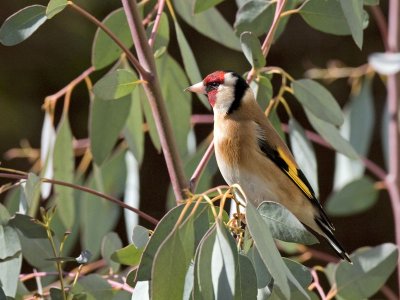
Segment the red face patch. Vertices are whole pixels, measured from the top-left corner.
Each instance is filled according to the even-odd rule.
[[[217,71],[210,74],[204,78],[203,83],[206,88],[207,96],[208,96],[208,100],[211,106],[214,107],[216,101],[217,95],[218,86],[224,83],[224,78],[225,72],[221,71]]]

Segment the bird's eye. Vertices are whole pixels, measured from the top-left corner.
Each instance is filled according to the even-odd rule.
[[[212,90],[217,89],[219,87],[220,83],[216,82],[211,82],[207,84],[206,87],[206,91],[207,93],[211,91]]]

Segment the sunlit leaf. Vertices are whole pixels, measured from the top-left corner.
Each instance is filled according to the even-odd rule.
[[[351,33],[354,40],[357,45],[361,50],[363,41],[363,24],[364,20],[363,1],[357,0],[339,0],[345,17],[350,28]]]
[[[328,213],[334,216],[346,216],[362,212],[366,210],[375,204],[378,198],[378,190],[374,186],[374,182],[368,177],[362,177],[351,182],[346,185],[340,190],[335,193],[329,197],[327,201],[326,206]]]
[[[105,67],[110,64],[114,61],[118,59],[122,53],[121,48],[115,44],[115,43],[102,29],[98,28],[95,35],[92,47],[92,56],[91,60],[94,67],[98,70]],[[110,29],[127,48],[130,48],[133,44],[131,35],[124,10],[121,8],[110,13],[102,22],[106,27]]]
[[[370,55],[369,54],[368,60],[369,64],[379,73],[385,75],[390,75],[395,74],[400,71],[400,53],[393,53],[387,52],[385,53],[374,53]]]
[[[252,67],[256,68],[260,68],[264,66],[265,66],[266,61],[261,49],[261,45],[260,42],[257,37],[256,37],[250,32],[244,32],[240,35],[240,39],[243,52],[248,61]]]
[[[44,118],[41,135],[41,141],[40,156],[42,167],[42,175],[44,178],[53,179],[53,154],[54,144],[56,136],[56,132],[54,128],[51,115],[46,111]],[[48,198],[50,194],[52,185],[49,183],[41,183],[41,194],[44,199]]]
[[[333,125],[322,120],[314,116],[314,114],[305,109],[307,117],[311,124],[318,133],[330,144],[331,144],[334,149],[338,151],[352,159],[357,159],[358,155],[348,141],[343,138],[340,134],[338,129]]]
[[[138,225],[137,225],[133,228],[132,235],[132,242],[137,248],[141,248],[145,247],[149,240],[149,230],[142,226]]]
[[[194,9],[194,13],[196,13],[196,14],[204,11],[210,8],[215,6],[220,3],[224,1],[225,0],[196,0],[195,2]]]
[[[138,281],[134,290],[132,294],[132,299],[130,300],[146,300],[150,299],[149,292],[149,281]]]
[[[50,0],[47,6],[46,11],[46,15],[48,19],[49,19],[53,18],[56,14],[60,13],[67,5],[67,0]]]
[[[112,71],[99,80],[94,86],[93,89],[94,94],[98,97],[106,100],[117,99],[127,95],[131,93],[136,86],[143,81],[138,80],[136,75],[131,71],[127,69],[117,69],[116,71]]]
[[[375,115],[375,110],[373,102],[372,93],[371,80],[366,78],[363,82],[360,91],[356,94],[351,96],[350,100],[344,108],[345,121],[343,125],[340,129],[341,134],[348,140],[358,154],[362,156],[367,156],[372,140]],[[346,184],[362,176],[366,167],[361,160],[352,160],[345,156],[337,152],[336,156],[336,160],[334,178],[334,190],[340,189]]]
[[[340,107],[329,91],[319,83],[310,79],[300,79],[292,82],[292,87],[294,91],[294,94],[301,104],[317,117],[322,120],[338,126],[342,125],[344,120]]]
[[[28,178],[26,182],[23,186],[24,191],[23,195],[27,204],[28,204],[29,210],[29,215],[35,215],[38,205],[39,205],[40,191],[41,182],[39,177],[36,174],[32,173],[28,173]]]
[[[183,0],[173,0],[174,7],[178,13],[189,25],[202,34],[210,38],[216,42],[229,48],[239,51],[241,50],[239,40],[235,35],[232,28],[229,24],[215,8],[211,8],[201,13],[197,14],[193,14],[193,1]]]
[[[338,295],[346,299],[366,299],[374,295],[382,286],[393,272],[397,264],[398,254],[398,248],[393,244],[387,243],[371,248],[363,248],[358,250],[351,255],[353,266],[344,261],[341,262],[337,268],[335,276]]]
[[[0,251],[1,255],[0,262],[0,279],[1,287],[3,291],[6,296],[14,298],[16,294],[22,262],[21,246],[18,238],[17,234],[13,228],[9,226],[0,226]],[[8,255],[5,258],[4,255]],[[5,244],[3,243],[8,242]]]
[[[5,46],[12,46],[20,43],[31,36],[47,19],[46,14],[46,7],[41,5],[33,5],[24,8],[15,13],[6,19],[0,28],[0,42]]]
[[[57,135],[54,146],[53,160],[54,174],[54,179],[70,183],[73,183],[74,177],[75,160],[72,142],[73,142],[73,138],[67,114],[64,114],[57,128]],[[73,226],[75,218],[74,192],[71,188],[59,185],[55,185],[54,189],[55,193],[57,209],[61,211],[60,217],[66,228],[70,228]]]
[[[110,153],[114,146],[124,126],[130,111],[131,100],[131,96],[128,95],[116,101],[105,101],[96,97],[93,100],[91,104],[89,136],[91,143],[91,149],[95,163],[98,165],[102,164]]]
[[[273,93],[273,88],[270,80],[270,76],[260,75],[259,74],[257,78],[250,83],[250,87],[251,87],[258,103],[263,111],[265,111],[270,100],[271,100]]]
[[[318,241],[313,234],[309,232],[293,214],[287,209],[283,206],[275,202],[266,201],[261,203],[257,209],[266,224],[265,230],[270,230],[273,237],[282,241],[305,244],[306,245],[318,243]]]
[[[9,221],[11,217],[10,213],[4,205],[0,203],[0,225],[6,225]]]
[[[131,266],[136,266],[139,264],[141,256],[143,252],[143,248],[137,248],[135,245],[131,244],[123,248],[117,250],[111,255],[111,259],[116,262],[126,265]]]

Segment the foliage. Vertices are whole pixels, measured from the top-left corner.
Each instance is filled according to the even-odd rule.
[[[304,262],[319,251],[308,248],[318,240],[282,205],[267,200],[257,208],[248,202],[245,216],[238,212],[229,217],[225,210],[229,201],[240,208],[236,195],[245,198],[239,186],[212,188],[212,177],[216,172],[215,162],[207,162],[212,154],[209,138],[196,147],[192,125],[191,96],[183,90],[202,79],[191,44],[183,31],[182,20],[199,33],[230,49],[241,52],[252,68],[245,75],[259,103],[284,139],[286,129],[295,158],[318,195],[317,157],[312,142],[335,149],[336,157],[334,191],[327,201],[327,212],[333,216],[348,216],[370,209],[377,201],[380,189],[386,188],[393,203],[400,202],[397,168],[389,167],[388,172],[367,158],[374,122],[372,80],[380,75],[393,76],[400,70],[399,53],[377,53],[370,55],[369,64],[358,67],[309,70],[306,77],[296,79],[279,67],[266,65],[268,52],[272,43],[277,43],[291,17],[296,14],[312,28],[327,34],[351,36],[358,48],[363,46],[363,31],[370,21],[367,6],[380,10],[378,0],[236,0],[237,10],[233,26],[227,22],[216,6],[224,0],[170,0],[146,1],[122,0],[122,6],[100,21],[73,1],[50,0],[47,6],[33,5],[22,9],[6,19],[0,29],[0,42],[7,47],[21,43],[52,18],[62,18],[62,10],[71,10],[98,26],[93,41],[90,67],[63,89],[45,99],[39,169],[29,173],[1,168],[1,176],[14,181],[1,187],[1,192],[7,193],[6,205],[0,204],[0,299],[19,299],[37,294],[54,299],[219,299],[330,299],[358,299],[371,297],[381,288],[395,269],[398,258],[398,245],[387,243],[354,251],[351,257],[354,263],[340,262],[323,253],[316,257],[328,258],[326,267],[312,266]],[[156,149],[164,154],[176,203],[159,222],[139,209],[139,170],[145,154],[144,136],[148,133]],[[74,88],[84,80],[90,97],[89,136],[83,155],[75,151],[80,140],[76,140],[69,121],[69,108]],[[342,110],[332,94],[318,79],[329,79],[334,71],[349,77],[352,89],[349,101]],[[391,116],[383,124],[390,144],[398,140],[398,119],[390,96],[388,100]],[[316,133],[307,130],[295,119],[289,99],[296,99]],[[118,204],[128,212],[123,215],[127,230],[127,238],[114,231],[121,216]],[[383,154],[393,164],[398,164],[398,142]],[[319,283],[317,271],[325,274],[331,285],[326,293]],[[156,226],[148,229],[137,224],[132,211]],[[176,39],[182,62],[174,57],[169,45],[171,38]],[[287,128],[282,126],[277,111],[282,106],[289,119]],[[56,122],[56,110],[64,96],[61,120]],[[102,77],[93,84],[90,75],[97,71]],[[80,256],[70,257],[77,247],[83,247]],[[36,285],[25,285],[27,279],[37,278]],[[22,264],[33,272],[21,275]],[[207,98],[198,95],[200,101],[208,108]],[[190,183],[188,179],[193,171],[196,175]],[[399,226],[400,216],[395,215],[395,223]],[[374,177],[364,176],[366,168]]]

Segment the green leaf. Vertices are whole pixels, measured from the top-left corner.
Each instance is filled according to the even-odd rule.
[[[248,254],[248,255],[251,260],[255,270],[257,279],[256,281],[257,285],[257,299],[265,299],[269,297],[271,293],[273,285],[273,279],[261,257],[256,245],[253,245]]]
[[[174,7],[178,13],[185,21],[189,25],[202,34],[208,37],[218,43],[226,47],[239,51],[241,50],[239,40],[235,35],[230,25],[215,8],[211,8],[205,11],[200,14],[193,14],[193,1],[183,0],[173,0]]]
[[[54,179],[70,183],[73,183],[74,177],[75,160],[72,142],[73,142],[73,138],[67,114],[64,114],[57,128],[57,134],[54,146],[53,161],[54,175]],[[60,217],[66,228],[72,228],[75,220],[74,190],[68,187],[57,185],[54,186],[55,195],[55,202],[58,208],[61,212]]]
[[[318,184],[317,163],[316,155],[312,144],[306,136],[304,129],[301,126],[294,118],[291,118],[288,123],[289,127],[289,135],[292,153],[294,154],[297,163],[310,183],[310,184],[314,191],[317,198],[318,198],[319,192]]]
[[[149,132],[150,138],[154,146],[157,150],[159,152],[161,152],[161,146],[157,128],[155,122],[150,105],[147,99],[144,91],[142,87],[141,86],[137,89],[139,89],[140,97],[142,106]]]
[[[143,248],[137,248],[135,245],[131,244],[123,248],[117,250],[111,255],[111,259],[114,261],[124,265],[133,266],[133,267],[138,265],[143,252]]]
[[[191,84],[194,84],[202,81],[202,77],[193,53],[187,40],[178,22],[174,22],[176,32],[176,36],[181,55],[183,60],[183,64],[188,77],[189,77]],[[204,95],[195,93],[200,100],[206,108],[210,110],[210,106],[207,97]]]
[[[185,241],[181,239],[179,230],[174,230],[160,246],[155,255],[152,271],[151,289],[151,299],[157,300],[160,299],[181,299],[183,295],[185,277],[188,266],[183,244]]]
[[[177,143],[178,150],[180,150],[180,153],[183,157],[187,152],[187,139],[190,128],[191,106],[191,95],[183,90],[189,85],[186,75],[177,62],[169,55],[165,55],[156,60],[156,64],[159,77],[168,115],[172,125],[172,129]]]
[[[266,201],[261,203],[257,209],[262,217],[266,224],[265,228],[268,228],[271,232],[272,236],[277,239],[288,242],[299,243],[307,245],[318,243],[318,241],[313,234],[311,234],[291,212],[279,203],[268,201]]]
[[[216,235],[216,224],[209,229],[209,230],[204,236],[199,245],[196,252],[195,261],[194,288],[194,292],[200,296],[201,294],[201,299],[214,299],[214,294],[211,271],[212,265],[212,256],[213,248],[215,243]]]
[[[184,205],[180,205],[167,212],[165,215],[159,222],[156,227],[153,234],[150,239],[144,251],[137,274],[136,281],[144,281],[151,280],[151,270],[153,266],[153,262],[155,255],[161,244],[171,232],[183,209]]]
[[[95,35],[92,47],[92,56],[91,61],[96,70],[102,69],[113,62],[119,58],[122,53],[122,51],[108,35],[98,28]],[[102,22],[105,26],[109,28],[124,45],[129,49],[133,44],[131,35],[127,21],[123,8],[119,8],[108,15]]]
[[[242,299],[257,299],[257,279],[255,271],[250,259],[246,256],[239,254],[238,257],[238,263],[236,267],[236,280],[235,295],[235,299],[239,300]]]
[[[195,0],[194,11],[195,14],[200,13],[209,9],[224,1],[225,0]]]
[[[140,166],[141,162],[142,164],[144,153],[144,140],[143,119],[143,115],[141,103],[140,98],[140,92],[138,88],[134,89],[131,95],[131,102],[130,109],[123,132],[124,137],[127,143],[129,148],[135,157]]]
[[[53,123],[53,118],[50,113],[46,111],[45,114],[41,134],[40,158],[42,165],[41,177],[47,178],[49,179],[53,179],[53,156],[54,144],[56,136],[56,132]],[[48,183],[41,183],[41,194],[43,199],[47,199],[50,196],[52,184]]]
[[[9,212],[5,206],[1,203],[0,204],[0,225],[6,225],[10,220],[11,216]]]
[[[137,248],[141,248],[145,247],[149,240],[149,230],[143,226],[137,225],[133,228],[132,238],[132,242]]]
[[[364,78],[360,91],[356,94],[351,95],[350,100],[344,108],[345,121],[340,131],[343,136],[348,139],[350,143],[358,154],[365,157],[368,153],[372,140],[375,116],[375,111],[372,94],[371,79]],[[334,190],[341,189],[346,184],[360,177],[364,174],[365,166],[361,160],[352,160],[338,153],[336,155],[335,173],[334,176]]]
[[[258,103],[263,111],[265,111],[271,98],[272,98],[273,93],[273,89],[269,76],[259,75],[258,76],[258,77],[250,83],[250,87],[251,87]]]
[[[148,300],[150,299],[149,294],[149,281],[138,281],[136,285],[132,294],[132,299],[130,300]]]
[[[31,36],[47,19],[46,14],[46,7],[41,5],[33,5],[24,8],[15,13],[6,19],[0,28],[0,42],[5,46],[12,46],[20,43]]]
[[[266,62],[265,58],[262,52],[260,42],[257,37],[256,37],[250,32],[245,31],[247,32],[243,32],[240,36],[240,40],[242,48],[244,54],[251,66],[257,69],[265,66]]]
[[[312,277],[311,273],[309,269],[303,265],[297,262],[290,259],[284,258],[283,259],[286,265],[290,271],[302,287],[307,291],[308,286],[310,285],[312,281]],[[302,294],[302,292],[298,290],[296,286],[290,283],[291,295],[292,299],[302,299],[304,298],[304,294]]]
[[[118,249],[122,247],[122,242],[120,238],[117,233],[113,232],[109,232],[108,234],[103,237],[101,247],[101,254],[112,271],[113,273],[118,272],[120,266],[118,262],[115,262],[112,258],[113,253]]]
[[[93,255],[93,259],[99,255],[102,237],[113,229],[117,223],[120,215],[120,207],[117,205],[105,199],[86,193],[84,193],[80,201],[80,218],[81,244],[83,249],[88,249]],[[124,191],[126,176],[126,167],[124,159],[125,155],[125,151],[120,151],[114,155],[101,166],[97,170],[100,180],[96,180],[93,174],[89,177],[85,185],[93,189],[104,192],[106,194],[116,197],[120,197]],[[107,220],[107,222],[99,222],[99,220]]]
[[[46,11],[46,15],[48,19],[50,19],[54,17],[55,15],[59,13],[68,5],[67,0],[50,0],[47,6]]]
[[[274,243],[274,241],[269,228],[265,226],[265,222],[261,215],[257,211],[255,207],[249,202],[247,202],[246,209],[246,220],[250,231],[261,257],[269,272],[273,276],[274,282],[274,287],[278,289],[283,297],[290,300],[290,292],[287,274],[287,268],[282,259]]]
[[[240,34],[246,31],[250,31],[257,36],[264,34],[271,26],[274,14],[275,8],[276,7],[273,1],[258,0],[254,0],[245,2],[238,10],[236,16],[234,27],[238,34]]]
[[[357,45],[361,50],[363,42],[363,22],[364,22],[363,0],[339,0],[345,17],[350,28],[351,33],[354,40]]]
[[[316,117],[310,112],[305,107],[305,111],[308,119],[315,130],[330,144],[331,144],[334,149],[338,151],[352,159],[357,159],[358,155],[348,141],[343,138],[340,134],[338,130],[335,126],[320,119]]]
[[[379,5],[379,0],[363,0],[364,4],[365,5],[374,6]]]
[[[393,244],[387,243],[375,247],[366,249],[365,248],[357,250],[351,256],[354,265],[351,265],[346,262],[342,262],[338,265],[335,276],[338,295],[346,299],[366,299],[374,295],[379,290],[389,277],[396,267],[398,256],[398,248]]]
[[[19,239],[17,233],[13,227],[9,226],[0,226],[0,261],[6,260],[12,257],[16,254],[21,251],[21,247]]]
[[[33,173],[29,173],[28,178],[26,182],[23,186],[24,191],[23,195],[27,204],[28,204],[29,210],[29,215],[34,215],[36,214],[39,203],[38,203],[40,199],[40,191],[41,183],[40,179],[37,175]]]
[[[344,119],[340,107],[329,91],[319,83],[310,79],[300,79],[292,82],[292,88],[293,88],[295,97],[300,101],[300,103],[317,117],[320,119],[332,124],[339,126],[343,124]]]
[[[374,186],[374,182],[368,177],[362,177],[351,182],[346,185],[340,190],[334,194],[329,197],[326,204],[327,211],[330,215],[335,216],[348,216],[353,214],[362,212],[366,210],[375,204],[378,199],[378,190]]]
[[[324,1],[318,0],[310,0],[304,5],[300,11],[300,15],[308,25],[320,31],[327,33],[338,35],[348,35],[352,33],[345,17],[339,1],[335,0],[328,0]]]
[[[112,71],[108,73],[102,78],[94,85],[93,90],[94,94],[99,98],[107,100],[118,99],[125,96],[129,94],[133,91],[136,86],[142,82],[141,80],[137,80],[137,76],[131,71],[127,69],[117,69],[116,71]]]
[[[124,126],[130,111],[131,100],[131,96],[129,95],[115,101],[105,101],[95,97],[91,104],[90,122],[89,135],[91,143],[91,149],[95,163],[100,166],[105,160],[113,148]]]
[[[92,300],[92,299],[113,300],[114,298],[114,293],[110,284],[103,278],[97,274],[89,274],[89,275],[81,277],[78,281],[76,285],[71,290],[72,294],[84,294],[86,298]]]

